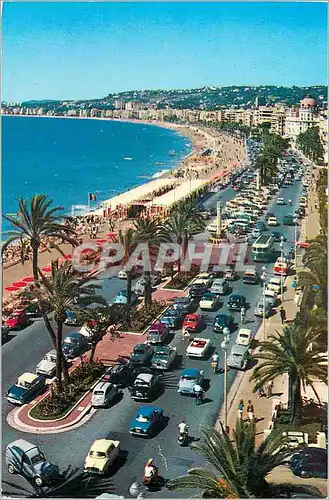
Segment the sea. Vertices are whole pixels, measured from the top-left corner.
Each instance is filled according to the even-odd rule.
[[[190,140],[175,131],[154,125],[116,121],[75,118],[69,119],[34,117],[2,116],[2,213],[17,213],[19,197],[29,199],[34,193],[47,194],[54,201],[54,205],[63,207],[65,213],[71,213],[72,205],[88,205],[88,193],[96,193],[97,201],[91,203],[91,207],[98,206],[100,202],[151,180],[158,172],[174,168],[193,149]],[[2,231],[9,229],[7,222],[3,218]]]

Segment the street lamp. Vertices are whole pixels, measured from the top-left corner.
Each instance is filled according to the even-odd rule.
[[[297,235],[298,219],[296,216],[294,219],[294,240],[295,246],[294,244],[295,250],[294,262],[295,266],[295,274],[297,271]]]
[[[227,426],[227,353],[228,347],[230,340],[230,330],[226,327],[225,326],[223,330],[224,338],[221,344],[221,347],[224,351],[224,404],[224,427],[226,430]]]
[[[284,242],[284,238],[281,234],[280,241],[281,259],[281,267],[280,280],[281,298],[281,302],[283,302],[283,265],[283,252]]]
[[[266,290],[266,279],[268,274],[266,266],[264,265],[262,268],[262,272],[261,279],[263,282],[263,340],[265,340],[266,328],[265,321],[266,323],[266,298],[265,294]]]

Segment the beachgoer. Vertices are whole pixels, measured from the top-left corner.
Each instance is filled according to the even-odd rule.
[[[282,305],[279,312],[280,312],[281,323],[284,324],[286,320],[286,312],[284,308],[283,307]]]
[[[242,419],[243,418],[243,414],[244,404],[243,400],[241,399],[238,405],[238,411],[239,419]]]
[[[251,401],[252,400],[248,400],[247,411],[248,418],[251,423],[254,419],[254,407]]]

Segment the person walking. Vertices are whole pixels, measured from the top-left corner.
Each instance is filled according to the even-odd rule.
[[[246,313],[245,308],[246,307],[242,306],[240,311],[241,321],[242,325],[244,322]]]
[[[247,414],[249,421],[249,422],[253,422],[254,418],[254,407],[251,401],[252,400],[248,400],[247,410]]]
[[[242,398],[238,404],[238,411],[239,419],[241,420],[243,419],[243,415],[244,403]]]
[[[267,385],[267,398],[268,398],[272,396],[273,388],[273,380],[270,380]]]
[[[281,324],[284,324],[286,320],[286,312],[284,308],[282,307],[284,306],[281,306],[280,311]]]

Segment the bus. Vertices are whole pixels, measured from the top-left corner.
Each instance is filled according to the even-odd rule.
[[[255,262],[270,262],[275,260],[277,256],[277,246],[274,237],[269,235],[261,234],[252,245],[252,257]]]

